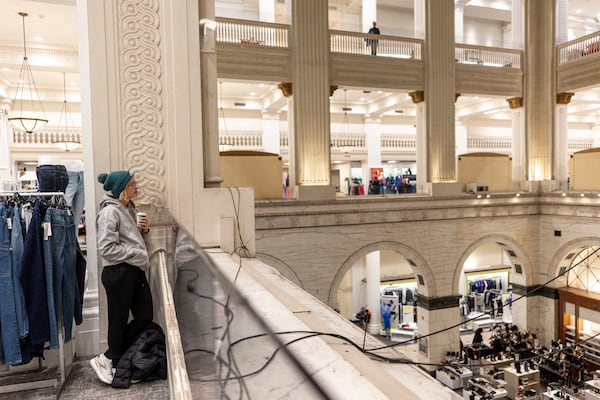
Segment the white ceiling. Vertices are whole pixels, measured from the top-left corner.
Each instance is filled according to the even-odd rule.
[[[22,46],[23,41],[22,18],[17,14],[22,10],[30,14],[25,19],[26,40],[29,59],[38,89],[51,94],[56,101],[62,100],[63,93],[63,71],[65,73],[68,96],[77,94],[79,90],[79,77],[76,64],[66,61],[62,64],[45,63],[43,57],[36,54],[34,48],[43,48],[76,51],[78,46],[77,37],[77,20],[75,0],[2,0],[0,11],[0,45]],[[351,113],[400,115],[394,110],[401,110],[405,116],[415,112],[407,93],[383,92],[366,88],[341,88],[334,93],[331,100],[333,113],[341,112],[344,105],[352,108]],[[262,99],[270,98],[269,94],[277,90],[274,82],[255,83],[233,82],[223,82],[219,86],[225,109],[237,101],[260,108]],[[488,118],[511,119],[505,99],[482,98],[471,96],[461,96],[457,102],[457,118]],[[600,121],[600,90],[578,91],[569,107],[569,121]],[[600,0],[569,0],[570,23],[578,26],[593,25],[599,30]],[[0,98],[12,98],[22,58],[22,54],[11,58],[0,58]],[[502,11],[510,10],[511,0],[454,0],[466,5],[465,12],[499,16]],[[359,9],[362,0],[329,0],[330,7]],[[378,0],[379,6],[412,8],[415,0]],[[227,3],[242,5],[246,8],[257,8],[259,0],[218,0]]]

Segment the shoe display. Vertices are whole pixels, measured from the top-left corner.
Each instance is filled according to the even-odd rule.
[[[96,373],[99,379],[103,382],[110,385],[113,379],[113,374],[112,361],[107,358],[104,354],[101,354],[96,357],[90,360],[90,364],[93,369]]]

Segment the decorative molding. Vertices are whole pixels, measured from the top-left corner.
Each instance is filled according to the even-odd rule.
[[[425,100],[425,96],[424,91],[420,90],[416,91],[409,92],[409,96],[410,96],[414,104],[417,104],[422,102]]]
[[[460,296],[456,295],[456,296],[430,297],[425,296],[417,293],[417,302],[418,306],[430,311],[432,310],[436,310],[452,308],[458,308]]]
[[[330,97],[333,96],[334,92],[338,89],[338,86],[336,85],[330,85],[329,95]]]
[[[529,286],[525,286],[513,283],[511,283],[513,293],[520,296],[524,296],[528,297],[533,296],[538,296],[545,297],[551,299],[558,299],[558,290],[547,286],[537,285]]]
[[[515,109],[524,107],[523,106],[523,98],[521,97],[512,97],[505,100],[508,102],[510,110],[511,109]]]
[[[455,93],[455,103],[461,95],[461,93]]]
[[[163,122],[163,89],[161,80],[162,72],[161,65],[159,0],[148,0],[141,2],[137,0],[124,0],[119,3],[118,13],[119,31],[120,86],[122,99],[121,108],[121,127],[126,163],[125,167],[138,174],[138,181],[144,190],[137,203],[160,207],[165,204],[166,180],[165,173],[166,169],[163,145],[164,141]]]
[[[283,82],[278,84],[278,87],[282,92],[284,96],[284,97],[288,97],[292,96],[293,92],[292,87],[293,89],[293,85],[292,82]]]
[[[557,93],[556,98],[556,103],[562,105],[566,105],[570,103],[572,97],[576,93],[572,92],[560,92],[562,93]]]

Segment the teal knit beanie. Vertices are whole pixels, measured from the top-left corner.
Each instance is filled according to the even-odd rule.
[[[118,198],[120,194],[125,188],[132,176],[128,171],[122,170],[117,171],[113,171],[109,173],[103,173],[99,174],[97,178],[99,182],[103,184],[104,191],[111,191],[114,198]]]

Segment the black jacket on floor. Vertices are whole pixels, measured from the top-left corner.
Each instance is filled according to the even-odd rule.
[[[148,379],[156,378],[167,379],[167,363],[165,347],[165,336],[160,326],[152,321],[145,329],[135,340],[134,342],[123,355],[119,361],[113,378],[112,385],[113,388],[128,388],[133,380],[137,380],[142,381]]]

